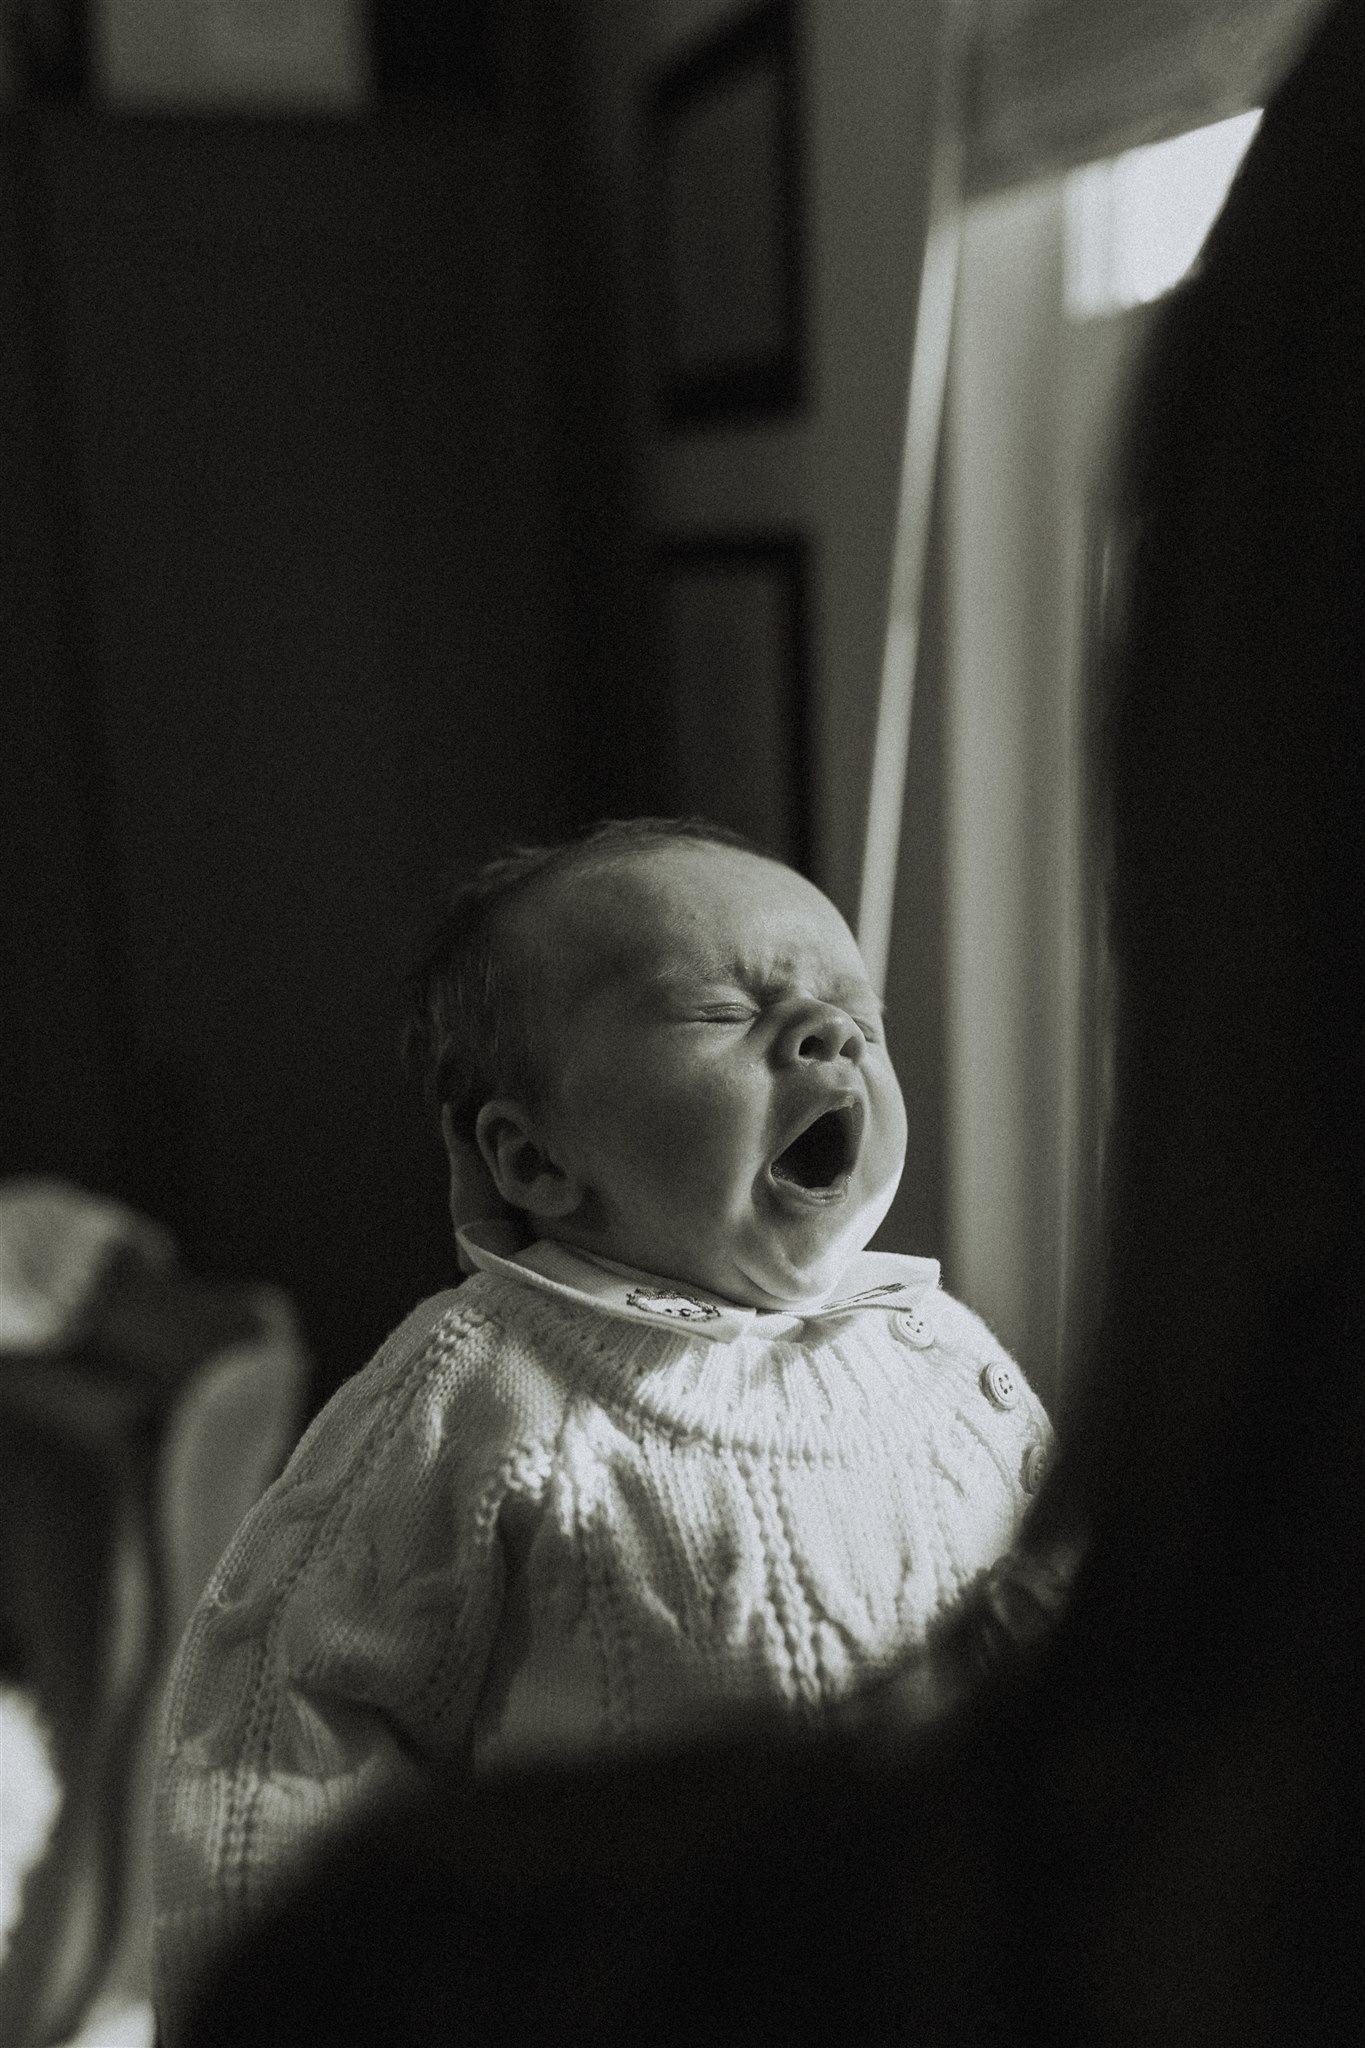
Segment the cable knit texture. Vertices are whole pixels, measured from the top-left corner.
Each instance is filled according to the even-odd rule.
[[[461,1287],[420,1306],[312,1424],[283,1475],[246,1520],[210,1584],[183,1642],[168,1697],[157,1798],[158,2000],[164,2036],[172,2045],[197,1974],[333,1828],[434,1765],[466,1762],[479,1769],[684,1733],[731,1703],[765,1700],[811,1714],[889,1664],[1012,1542],[1050,1438],[1042,1407],[980,1320],[926,1279],[931,1263],[867,1254],[844,1276],[875,1296],[801,1316],[724,1315],[701,1300],[598,1278],[603,1301],[495,1258]]]

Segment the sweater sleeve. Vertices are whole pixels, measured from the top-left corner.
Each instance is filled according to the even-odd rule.
[[[379,1800],[411,1790],[434,1766],[459,1760],[465,1747],[500,1611],[503,1571],[497,1528],[502,1500],[533,1456],[514,1376],[499,1366],[496,1324],[453,1294],[428,1303],[397,1330],[369,1367],[345,1386],[311,1426],[283,1474],[239,1529],[191,1621],[172,1672],[163,1725],[156,1794],[155,1971],[159,2017],[167,2048],[174,2048],[192,1989],[206,1965],[298,1871],[320,1842]]]

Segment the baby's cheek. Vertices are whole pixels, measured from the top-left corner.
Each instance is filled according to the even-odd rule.
[[[699,1103],[695,1100],[671,1103],[657,1120],[651,1154],[655,1169],[664,1171],[675,1200],[685,1206],[690,1198],[713,1215],[729,1210],[750,1187],[761,1150],[753,1119],[745,1104],[728,1100]]]
[[[709,1187],[731,1176],[742,1150],[734,1122],[698,1115],[695,1108],[683,1110],[661,1122],[657,1155],[683,1183]]]
[[[868,1157],[871,1170],[870,1177],[879,1183],[895,1177],[903,1170],[906,1154],[906,1130],[903,1118],[898,1125],[876,1133],[868,1149]]]
[[[872,1094],[872,1113],[866,1148],[869,1158],[878,1170],[884,1170],[888,1175],[897,1172],[903,1163],[907,1145],[907,1118],[902,1094],[889,1061]]]

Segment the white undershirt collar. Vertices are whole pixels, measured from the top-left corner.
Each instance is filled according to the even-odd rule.
[[[518,1250],[518,1227],[497,1220],[468,1225],[456,1234],[462,1269],[492,1272],[613,1315],[657,1327],[661,1320],[724,1342],[749,1331],[778,1338],[805,1321],[853,1312],[903,1309],[939,1280],[939,1261],[890,1253],[864,1252],[853,1258],[827,1295],[780,1312],[768,1312],[730,1302],[706,1289],[682,1284],[547,1239]]]

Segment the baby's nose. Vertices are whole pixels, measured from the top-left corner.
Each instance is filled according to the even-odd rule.
[[[856,1021],[836,1005],[813,999],[803,1002],[786,1023],[779,1041],[779,1055],[786,1062],[816,1061],[827,1062],[842,1058],[861,1060],[867,1042]]]

